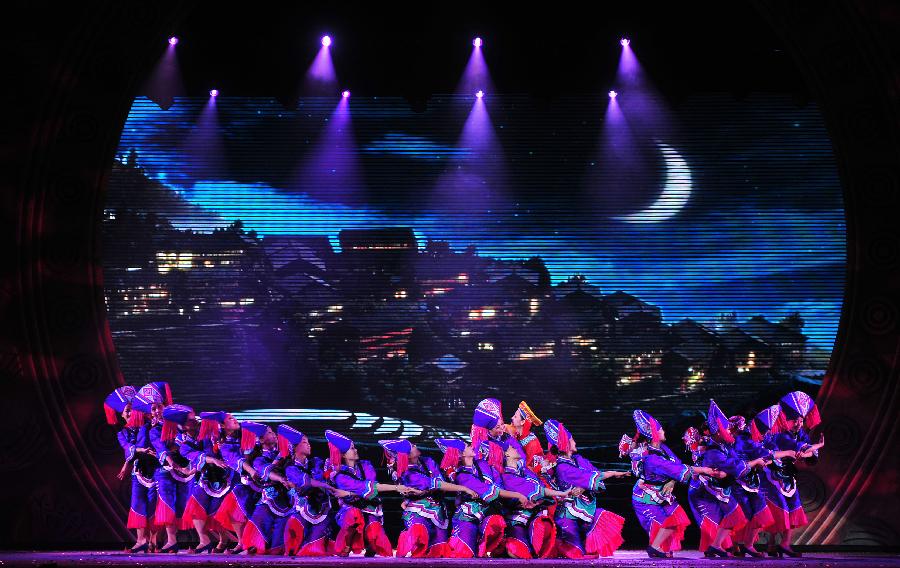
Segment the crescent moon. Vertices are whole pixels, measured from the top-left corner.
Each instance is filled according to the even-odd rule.
[[[663,191],[654,203],[642,210],[613,218],[623,222],[641,224],[657,223],[674,217],[687,203],[691,195],[692,185],[692,178],[691,171],[686,161],[675,149],[668,145],[657,141],[656,143],[662,153],[665,164],[666,177]]]

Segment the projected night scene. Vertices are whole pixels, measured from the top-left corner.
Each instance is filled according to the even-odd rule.
[[[236,97],[214,89],[208,98],[171,97],[163,106],[143,96],[135,100],[125,125],[109,185],[104,224],[105,284],[110,325],[123,372],[131,384],[166,379],[183,402],[205,408],[234,407],[239,418],[297,422],[316,435],[330,425],[350,429],[364,442],[389,437],[427,438],[468,431],[473,405],[486,396],[530,401],[541,416],[564,414],[581,447],[609,457],[636,406],[667,423],[679,422],[686,407],[704,411],[711,396],[733,412],[756,409],[778,393],[801,389],[815,396],[834,344],[843,295],[845,232],[839,181],[822,118],[813,104],[800,108],[781,95],[755,95],[738,102],[728,95],[694,95],[673,109],[653,90],[628,42],[623,40],[619,73],[609,92],[565,97],[542,109],[526,97],[495,92],[477,39],[457,93],[432,97],[423,113],[413,112],[401,97],[358,97],[337,80],[329,54],[330,38],[324,38],[295,109],[271,99]]]

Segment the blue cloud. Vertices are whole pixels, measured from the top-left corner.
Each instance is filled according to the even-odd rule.
[[[400,133],[386,133],[383,138],[371,142],[361,150],[365,154],[389,154],[424,160],[438,160],[450,158],[464,159],[470,156],[471,152],[470,148],[441,145],[427,138]]]

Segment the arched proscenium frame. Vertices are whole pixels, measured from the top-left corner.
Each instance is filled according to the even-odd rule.
[[[5,253],[0,284],[0,371],[4,392],[0,402],[5,437],[0,442],[0,500],[17,513],[0,538],[0,546],[56,546],[112,542],[126,539],[126,513],[115,476],[121,458],[98,401],[122,381],[105,315],[99,235],[105,184],[121,128],[141,81],[149,74],[167,38],[190,6],[110,4],[105,7],[74,8],[11,58],[23,73],[23,88],[4,93],[10,133],[17,141],[14,151],[3,155],[3,218],[0,248]],[[831,135],[844,188],[847,215],[848,269],[844,307],[832,363],[818,398],[828,447],[817,469],[803,472],[800,486],[812,522],[796,536],[804,544],[897,545],[900,523],[890,509],[898,488],[886,481],[897,477],[898,320],[897,294],[889,287],[900,279],[900,232],[895,207],[900,183],[900,102],[888,96],[900,73],[891,60],[875,2],[811,3],[769,0],[755,3],[784,40],[822,110]],[[54,45],[53,49],[36,46],[42,39]]]

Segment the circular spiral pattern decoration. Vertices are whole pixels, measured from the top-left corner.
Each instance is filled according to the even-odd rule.
[[[70,173],[63,172],[55,175],[48,182],[48,193],[61,204],[71,204],[88,195],[88,187],[81,178]]]
[[[83,111],[76,111],[66,118],[62,132],[62,139],[67,142],[84,143],[93,141],[97,138],[99,130],[99,122],[97,118],[94,114]]]
[[[84,433],[85,440],[92,453],[99,456],[107,456],[122,452],[121,447],[118,442],[116,429],[106,423],[104,418],[101,414],[89,422]]]
[[[816,475],[810,471],[804,470],[797,473],[797,484],[803,507],[806,512],[813,512],[820,508],[825,500],[826,494],[826,488],[824,482]]]
[[[882,366],[879,361],[867,358],[859,358],[852,361],[849,366],[848,371],[845,375],[846,379],[853,390],[861,395],[869,395],[883,389],[885,384],[886,374]]]
[[[64,335],[77,333],[85,327],[88,319],[88,309],[84,301],[71,297],[63,296],[54,302],[49,310],[50,327],[53,332]]]
[[[823,427],[823,432],[826,442],[827,452],[835,456],[848,456],[857,450],[860,443],[860,428],[857,422],[845,416],[828,417]]]
[[[880,235],[869,243],[866,249],[866,257],[873,267],[886,270],[895,269],[900,263],[900,243],[895,236],[889,235]]]
[[[898,317],[897,308],[895,304],[883,298],[874,298],[865,303],[863,310],[863,324],[866,330],[875,335],[883,335],[895,331]]]
[[[7,430],[4,435],[0,437],[0,472],[12,472],[30,469],[46,454],[52,442],[44,428],[43,422],[35,415],[27,411],[23,406],[7,400],[0,409],[4,418]]]
[[[866,173],[866,177],[861,182],[861,191],[858,193],[867,200],[880,206],[895,199],[900,184],[896,170],[887,168],[874,168]]]
[[[98,357],[91,355],[80,355],[68,361],[62,373],[62,378],[64,387],[70,394],[91,393],[95,393],[99,388],[101,379],[103,375],[103,367]]]

